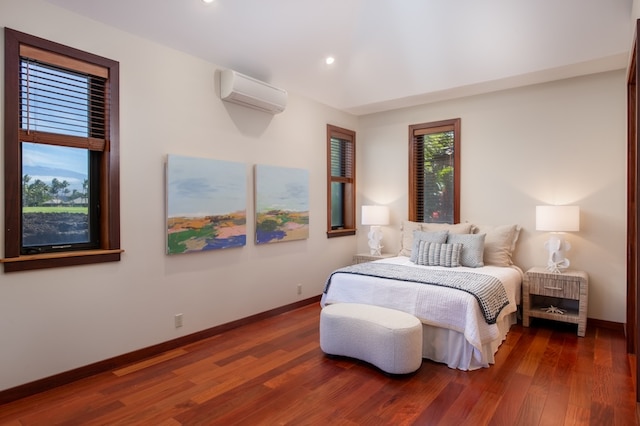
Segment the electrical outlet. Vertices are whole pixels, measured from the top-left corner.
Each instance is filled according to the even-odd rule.
[[[181,313],[174,315],[174,322],[175,328],[178,328],[183,326],[183,314]]]
[[[302,284],[298,284],[297,287],[297,294],[300,295],[302,294]]]

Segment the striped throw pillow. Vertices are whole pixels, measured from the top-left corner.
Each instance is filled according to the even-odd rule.
[[[460,256],[462,248],[462,244],[458,243],[435,243],[424,241],[420,241],[417,248],[418,250],[415,263],[419,265],[429,266],[460,267]]]

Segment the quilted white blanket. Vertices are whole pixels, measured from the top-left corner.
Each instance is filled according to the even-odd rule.
[[[321,305],[343,302],[371,304],[399,310],[413,314],[425,324],[453,330],[464,334],[466,340],[481,352],[484,344],[503,338],[496,324],[487,324],[475,297],[463,291],[434,285],[401,281],[353,274],[337,274],[332,277],[331,284],[326,294],[322,296]],[[495,276],[503,283],[510,303],[501,311],[498,321],[504,316],[515,312],[521,296],[522,271],[515,266],[510,267],[485,266],[480,268],[472,268],[460,267],[455,269]],[[401,265],[411,268],[436,268],[444,270],[451,268],[419,266],[410,261],[408,257],[400,256],[398,257],[376,261]]]

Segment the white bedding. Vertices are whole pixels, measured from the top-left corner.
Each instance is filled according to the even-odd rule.
[[[491,275],[503,282],[510,303],[501,311],[496,324],[487,324],[476,299],[470,294],[462,291],[435,285],[396,281],[388,279],[352,274],[334,274],[328,292],[322,295],[321,306],[333,303],[362,303],[376,305],[400,310],[415,315],[425,326],[425,356],[439,362],[445,362],[451,367],[466,370],[486,366],[493,361],[493,355],[504,338],[514,319],[521,296],[522,271],[517,267],[484,266],[480,268],[459,267],[455,269]],[[412,268],[428,268],[449,269],[444,267],[419,266],[410,261],[408,257],[399,256],[375,261],[403,265]],[[433,339],[442,340],[443,344],[434,344]],[[464,347],[461,337],[468,342],[468,347]]]

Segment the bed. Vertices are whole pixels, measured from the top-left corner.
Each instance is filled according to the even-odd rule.
[[[402,241],[399,256],[338,269],[329,276],[321,300],[321,306],[336,303],[363,303],[400,310],[416,316],[423,323],[423,357],[463,371],[487,367],[494,362],[496,353],[512,325],[517,322],[517,313],[521,298],[522,270],[511,262],[520,229],[517,225],[494,226],[427,224],[404,221],[402,228]],[[442,280],[439,286],[412,280],[415,274],[425,281]]]

